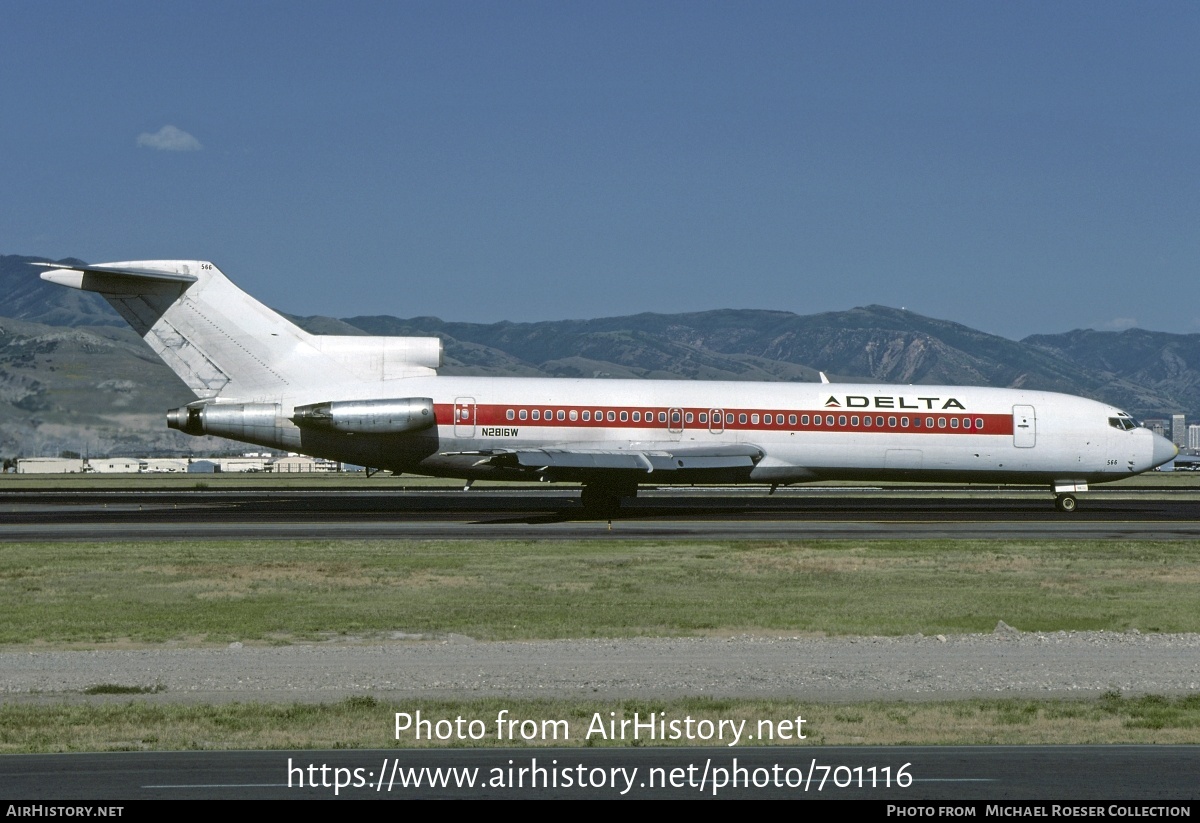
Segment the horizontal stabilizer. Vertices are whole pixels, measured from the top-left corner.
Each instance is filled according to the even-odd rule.
[[[188,272],[175,272],[134,268],[127,268],[98,265],[76,265],[45,263],[34,263],[37,267],[54,269],[41,273],[41,279],[57,284],[84,290],[103,292],[119,291],[137,293],[137,283],[189,285],[198,281],[197,276]]]

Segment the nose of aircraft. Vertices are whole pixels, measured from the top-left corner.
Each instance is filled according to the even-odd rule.
[[[1174,459],[1177,455],[1179,450],[1177,446],[1169,440],[1162,436],[1152,432],[1153,439],[1152,444],[1151,467],[1157,467]]]

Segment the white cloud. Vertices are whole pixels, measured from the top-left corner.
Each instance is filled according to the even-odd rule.
[[[172,125],[165,125],[156,133],[143,132],[137,137],[136,146],[168,151],[197,151],[202,149],[201,143],[192,135]]]
[[[1136,318],[1126,317],[1115,317],[1099,325],[1101,329],[1121,331],[1139,326]]]

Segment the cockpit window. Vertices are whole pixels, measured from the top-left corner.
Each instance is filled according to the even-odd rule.
[[[1122,412],[1118,412],[1117,416],[1108,418],[1109,425],[1116,429],[1128,431],[1139,427],[1138,423],[1133,417],[1126,413]]]

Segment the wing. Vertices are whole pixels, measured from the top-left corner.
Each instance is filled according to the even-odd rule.
[[[694,470],[752,469],[764,455],[764,450],[751,444],[735,444],[703,446],[691,446],[672,443],[635,445],[624,449],[583,444],[531,449],[500,449],[472,453],[483,457],[476,464],[510,468],[524,468],[533,473],[549,475],[575,471],[613,470],[652,473],[656,471],[675,472]]]

